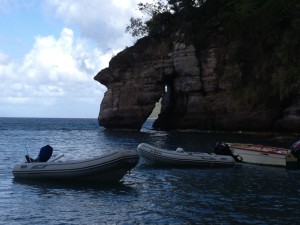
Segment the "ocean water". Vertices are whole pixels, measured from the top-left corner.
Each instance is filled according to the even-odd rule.
[[[208,169],[192,169],[158,168],[147,164],[141,159],[136,167],[118,184],[101,186],[85,183],[59,184],[55,183],[21,182],[14,180],[11,172],[14,165],[23,161],[27,150],[33,157],[38,154],[40,147],[49,144],[54,147],[54,154],[64,154],[63,160],[87,158],[100,155],[105,151],[135,149],[139,143],[144,142],[163,148],[175,149],[180,146],[187,151],[211,152],[213,144],[218,141],[255,143],[286,147],[290,146],[293,140],[284,141],[271,135],[217,132],[164,132],[151,130],[151,120],[147,121],[140,132],[126,131],[110,131],[98,126],[97,119],[45,119],[23,118],[0,118],[0,224],[18,225],[25,224],[61,225],[68,224],[217,224],[299,224],[300,218],[300,171],[282,168],[261,166],[246,164],[238,165],[234,168]]]

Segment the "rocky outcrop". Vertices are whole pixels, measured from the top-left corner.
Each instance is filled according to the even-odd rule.
[[[106,86],[107,90],[101,104],[99,116],[99,124],[107,128],[128,129],[140,129],[155,107],[155,103],[162,99],[161,112],[152,126],[156,129],[190,129],[213,130],[229,130],[234,131],[243,130],[260,131],[264,130],[294,131],[298,132],[300,128],[300,94],[280,95],[284,76],[280,75],[278,70],[285,74],[283,55],[279,52],[285,47],[285,42],[279,42],[277,46],[272,42],[271,48],[268,43],[250,40],[246,37],[240,36],[231,36],[222,23],[218,23],[217,28],[214,22],[208,39],[205,47],[197,48],[185,35],[178,31],[173,33],[167,41],[148,38],[141,39],[133,46],[124,50],[111,59],[108,68],[102,70],[95,76],[95,80]]]
[[[100,125],[107,128],[128,129],[140,129],[142,125],[152,112],[156,102],[160,100],[165,91],[165,80],[174,72],[169,57],[162,57],[160,51],[163,46],[154,47],[157,43],[151,43],[151,40],[146,38],[139,41],[136,45],[120,53],[110,61],[109,67],[99,72],[94,78],[109,89],[105,94],[100,107],[99,120]]]
[[[300,101],[298,100],[285,107],[276,103],[269,106],[263,105],[253,106],[253,103],[241,101],[239,97],[232,95],[232,91],[242,80],[242,71],[240,65],[224,60],[229,57],[225,46],[214,46],[202,51],[199,58],[193,45],[185,43],[179,38],[172,43],[172,50],[162,55],[157,55],[161,47],[147,39],[139,42],[135,46],[125,50],[111,60],[109,67],[101,71],[96,75],[95,79],[108,88],[102,101],[99,116],[99,124],[107,128],[128,129],[140,129],[155,107],[155,103],[162,99],[161,113],[152,126],[156,129],[191,129],[214,130],[273,130],[279,129],[289,131],[297,131],[300,127]],[[222,71],[217,72],[222,63]],[[142,47],[146,51],[139,51]]]
[[[111,60],[109,67],[99,72],[95,79],[108,88],[102,101],[99,116],[99,124],[107,128],[139,129],[151,113],[156,104],[162,97],[162,111],[158,118],[153,125],[155,129],[192,129],[247,130],[271,128],[280,113],[280,108],[250,111],[247,106],[239,107],[233,98],[225,93],[233,87],[230,81],[241,77],[241,72],[238,65],[225,65],[225,69],[220,79],[216,72],[218,63],[218,58],[223,49],[213,47],[201,52],[201,57],[199,61],[195,49],[192,45],[184,43],[181,39],[173,43],[173,51],[167,52],[164,57],[148,55],[142,52],[137,51],[136,46],[126,50]],[[152,44],[145,44],[148,40],[136,44],[146,46],[150,52],[158,52],[160,48]],[[282,127],[283,122],[277,123]]]

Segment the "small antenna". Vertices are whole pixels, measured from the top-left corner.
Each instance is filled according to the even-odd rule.
[[[29,158],[29,162],[31,163],[31,158],[26,145],[25,143],[25,149],[26,147],[27,154]]]

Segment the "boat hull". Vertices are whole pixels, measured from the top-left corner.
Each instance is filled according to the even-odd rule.
[[[160,149],[145,143],[141,143],[138,147],[138,152],[140,156],[144,158],[147,162],[161,166],[184,167],[233,167],[235,164],[235,160],[230,156],[219,155],[207,153],[195,152],[179,152]]]
[[[131,169],[137,165],[139,158],[139,156],[136,151],[115,151],[96,158],[85,160],[80,160],[65,162],[27,163],[18,164],[14,167],[12,172],[15,179],[48,180],[73,181],[81,181],[104,182],[117,182],[121,180]]]
[[[283,148],[279,148],[266,146],[249,144],[232,143],[228,143],[230,150],[234,153],[232,154],[237,155],[241,158],[242,162],[264,165],[274,166],[289,167],[297,167],[297,158],[296,158],[291,154],[290,154],[288,149]]]

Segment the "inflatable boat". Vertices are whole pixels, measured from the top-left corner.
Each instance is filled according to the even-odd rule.
[[[233,157],[225,155],[218,155],[213,153],[195,152],[185,152],[182,148],[178,148],[175,150],[167,150],[155,147],[151,145],[144,143],[140,143],[137,148],[139,155],[144,158],[147,162],[158,165],[162,166],[185,167],[232,167],[235,165],[235,161]]]
[[[127,150],[125,151],[115,151],[103,154],[101,156],[89,159],[68,161],[64,162],[42,162],[34,160],[29,162],[18,164],[14,166],[12,172],[15,179],[47,180],[72,181],[105,182],[118,182],[133,168],[137,165],[139,158],[137,151],[133,150]]]

